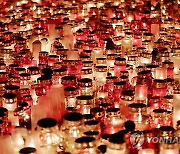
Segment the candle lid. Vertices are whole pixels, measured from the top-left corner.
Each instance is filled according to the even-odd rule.
[[[89,95],[82,95],[75,97],[80,100],[92,100],[93,98],[93,96]]]
[[[4,93],[3,96],[5,99],[12,99],[16,98],[16,94],[12,93]]]
[[[66,76],[62,77],[62,80],[76,80],[76,77],[74,76]]]
[[[91,110],[91,112],[97,114],[95,113],[99,113],[99,114],[104,111],[103,108],[97,107],[93,107],[95,108],[91,108],[90,112]]]
[[[52,75],[53,74],[53,70],[50,68],[44,68],[40,71],[45,75]]]
[[[39,127],[45,128],[49,128],[53,127],[57,125],[57,121],[55,119],[51,118],[42,118],[44,119],[40,119],[37,124],[38,124]]]
[[[83,117],[85,121],[92,120],[94,119],[94,115],[92,114],[84,114]]]
[[[22,67],[16,67],[15,70],[19,72],[24,72],[25,74],[26,70],[26,69]]]
[[[10,64],[9,67],[11,68],[15,68],[20,66],[17,64]]]
[[[131,103],[133,104],[129,104],[128,106],[130,110],[130,111],[135,112],[140,112],[138,111],[145,112],[146,112],[146,108],[147,106],[145,104],[141,103]]]
[[[13,85],[7,85],[3,87],[7,90],[13,91],[14,90],[19,90],[21,88],[19,86]]]
[[[108,147],[111,149],[113,149],[120,150],[125,148],[125,143],[124,145],[125,141],[124,138],[120,135],[117,134],[119,133],[116,133],[111,135],[110,134]]]
[[[85,149],[86,148],[91,148],[95,146],[95,138],[93,137],[79,137],[81,138],[77,138],[75,141],[76,145],[76,148],[80,149],[81,148]]]
[[[24,147],[26,148],[22,148],[19,152],[21,154],[32,154],[36,153],[36,149],[31,147]]]
[[[76,121],[81,121],[83,118],[82,114],[76,112],[73,112],[65,114],[64,119],[68,121],[73,121],[71,122]]]
[[[88,131],[83,133],[86,135],[89,136],[95,136],[99,135],[99,132],[97,131]]]
[[[99,124],[99,121],[95,120],[88,120],[90,121],[85,121],[84,124],[90,126],[95,126]]]

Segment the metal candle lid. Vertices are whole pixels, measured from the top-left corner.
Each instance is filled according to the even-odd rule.
[[[36,149],[31,147],[24,147],[26,148],[22,148],[19,152],[19,154],[35,154],[36,153]]]

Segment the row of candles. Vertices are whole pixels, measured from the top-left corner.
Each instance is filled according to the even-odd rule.
[[[76,154],[94,154],[98,153],[115,154],[153,154],[157,153],[170,154],[179,154],[179,148],[178,142],[168,143],[168,139],[179,138],[180,122],[180,69],[180,30],[178,10],[179,1],[173,2],[135,1],[110,1],[106,2],[100,1],[51,1],[29,1],[23,0],[12,4],[7,1],[1,2],[0,19],[0,100],[0,154],[30,154],[34,153],[41,154],[69,153]],[[143,143],[135,145],[131,141],[133,133],[143,133]],[[164,139],[162,143],[155,143],[147,137],[158,137]],[[173,12],[167,11],[172,7]]]

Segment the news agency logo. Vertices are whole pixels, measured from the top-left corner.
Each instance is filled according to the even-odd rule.
[[[145,139],[143,132],[139,131],[140,132],[134,132],[130,137],[130,142],[132,146],[137,148],[142,146],[144,143],[146,139],[146,142],[151,143],[157,144],[158,143],[172,143],[170,144],[176,143],[180,144],[180,137],[148,137]]]
[[[145,140],[143,132],[136,132],[132,134],[130,138],[130,142],[133,147],[140,147],[142,144],[143,146],[143,144]]]

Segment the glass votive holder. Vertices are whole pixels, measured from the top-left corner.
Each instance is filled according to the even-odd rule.
[[[5,108],[9,111],[13,111],[17,106],[17,95],[13,93],[4,93],[3,96],[2,103],[4,108]]]
[[[20,87],[23,88],[29,88],[30,86],[31,81],[30,83],[31,80],[31,77],[29,73],[21,73],[20,76]]]
[[[107,54],[107,66],[110,67],[114,67],[115,58],[117,57],[117,54]]]
[[[45,91],[46,89],[46,91],[49,90],[52,85],[52,79],[51,78],[53,77],[46,75],[48,76],[44,75],[38,78],[37,79],[37,83],[43,87]]]
[[[75,149],[74,153],[77,154],[83,153],[94,154],[96,153],[96,142],[94,137],[85,136],[83,137],[77,138],[75,141]]]
[[[40,76],[40,72],[39,68],[34,66],[31,66],[27,68],[27,74],[28,72],[31,76],[31,83],[36,83],[37,82],[37,78],[41,77]]]
[[[101,127],[99,126],[101,126],[99,121],[97,120],[87,120],[89,121],[85,121],[84,124],[85,130],[90,131],[97,131],[101,133]]]
[[[103,134],[113,134],[123,129],[123,125],[124,121],[121,116],[120,109],[118,108],[108,108],[106,111],[106,118],[104,120],[104,129]]]
[[[77,96],[76,99],[77,110],[82,114],[90,114],[90,109],[93,107],[94,103],[93,104],[94,100],[93,96],[89,95],[79,95],[81,96]]]
[[[145,130],[149,127],[149,117],[147,115],[147,106],[145,104],[141,103],[133,103],[128,105],[129,109],[129,113],[130,111],[128,118],[129,119],[135,122],[136,126],[136,130],[140,131]]]
[[[57,85],[55,84],[61,84],[61,79],[62,77],[67,75],[67,70],[63,68],[56,68],[58,69],[54,69],[53,72],[52,80],[53,84]]]
[[[152,113],[151,112],[151,116],[152,118],[150,124],[152,129],[153,128],[159,128],[163,126],[171,126],[172,124],[172,115],[170,115],[171,113],[166,110],[162,109],[154,109]]]
[[[160,79],[155,79],[153,85],[153,96],[157,96],[164,97],[166,95],[167,91],[167,84],[166,80]]]
[[[74,141],[75,139],[81,137],[84,131],[84,125],[82,125],[83,123],[83,117],[80,113],[74,112],[70,112],[72,113],[66,113],[64,116],[63,122],[60,129],[63,137],[64,138],[64,142],[66,150],[66,151],[71,152],[73,152],[71,151],[75,148]]]
[[[149,113],[153,111],[155,109],[160,109],[162,106],[162,101],[160,96],[153,96],[148,100],[148,104],[149,110],[148,111]]]
[[[135,86],[135,101],[137,102],[141,102],[146,104],[147,95],[148,91],[148,89],[147,85],[139,85],[139,84]]]
[[[61,83],[64,87],[68,87],[70,86],[73,87],[71,86],[76,87],[77,81],[75,80],[77,80],[75,76],[65,76],[61,78]]]
[[[126,69],[126,59],[124,58],[118,57],[116,58],[115,59],[114,67],[115,75],[115,76],[119,77],[120,71],[125,71]]]
[[[26,69],[22,67],[16,67],[14,71],[14,76],[20,76],[20,74],[25,73],[26,73]]]
[[[100,85],[105,83],[107,74],[107,66],[96,66],[95,77],[97,81]]]
[[[173,95],[168,95],[164,96],[164,98],[162,102],[162,108],[168,111],[173,111]]]
[[[169,61],[166,61],[162,63],[162,67],[166,68],[167,70],[167,78],[173,78],[174,70],[174,63]]]
[[[54,119],[50,118],[43,118],[45,119],[40,119],[37,123],[37,130],[39,133],[40,145],[43,146],[49,146],[58,145],[59,141],[60,143],[59,129],[57,123],[58,122]]]
[[[73,87],[66,87],[65,89],[64,87],[65,99],[65,106],[68,107],[76,107],[76,96],[78,93],[78,92],[77,88]]]
[[[115,99],[119,100],[121,96],[121,92],[124,90],[126,90],[126,82],[124,81],[120,81],[122,82],[114,82],[113,94],[112,95],[114,98]]]
[[[44,51],[40,51],[42,52],[39,52],[39,64],[48,64],[48,52]]]
[[[93,84],[92,79],[88,78],[83,78],[79,80],[80,92],[81,95],[93,95]]]
[[[156,67],[155,74],[155,79],[166,79],[167,77],[167,69],[163,67],[158,67],[157,69]]]

